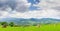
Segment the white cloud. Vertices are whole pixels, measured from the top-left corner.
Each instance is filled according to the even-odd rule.
[[[60,11],[53,9],[54,7],[57,7],[60,6],[60,4],[58,3],[58,0],[56,0],[58,4],[56,5],[56,2],[55,1],[54,2],[51,2],[52,0],[51,1],[48,1],[48,0],[41,0],[41,3],[38,4],[38,5],[34,5],[34,6],[41,7],[39,9],[42,8],[43,10],[35,10],[35,11],[31,11],[27,9],[29,8],[30,5],[30,3],[27,3],[27,0],[19,0],[18,1],[16,0],[17,3],[16,3],[16,9],[14,9],[13,12],[12,10],[11,7],[9,7],[9,5],[8,6],[3,6],[2,9],[0,8],[0,18],[14,17],[14,18],[59,18],[60,19],[60,15],[59,14],[60,14]],[[24,13],[21,13],[21,12],[24,12]],[[3,11],[1,10],[4,9]],[[5,8],[5,9],[4,8]],[[26,11],[26,12],[25,12]]]
[[[39,4],[35,4],[35,6],[46,9],[58,9],[56,8],[60,7],[60,0],[40,0],[40,3]]]
[[[34,6],[39,7],[41,7],[37,9],[43,8],[41,9],[45,10],[42,15],[41,18],[42,16],[45,17],[50,17],[48,18],[52,17],[56,18],[59,17],[60,19],[60,0],[40,0],[40,3],[38,4],[34,4]],[[52,10],[51,11],[51,9],[52,9]]]
[[[30,12],[21,13],[15,12],[17,13],[11,15],[9,16],[20,18],[59,18],[59,16],[58,16],[60,12],[54,10],[49,9],[47,10],[36,11],[28,11]]]
[[[1,10],[4,9],[3,11],[6,11],[6,8],[11,8],[11,11],[16,10],[18,12],[23,12],[28,11],[29,7],[30,7],[30,3],[27,2],[27,0],[0,0],[0,8]],[[9,10],[8,9],[8,11],[9,11]]]
[[[60,15],[59,17],[60,12],[57,11],[52,9],[47,9],[49,10],[43,10],[39,11],[41,10],[35,11],[30,11],[22,13],[14,11],[14,12],[15,13],[11,14],[7,12],[4,14],[3,12],[4,15],[1,17],[8,17],[21,18],[59,18],[60,20]]]
[[[5,11],[0,11],[0,18],[6,18],[7,17],[9,13]]]
[[[17,7],[16,8],[19,13],[20,11],[23,12],[28,11],[29,7],[30,7],[30,3],[27,2],[27,0],[17,0],[19,1],[16,0],[17,4]]]

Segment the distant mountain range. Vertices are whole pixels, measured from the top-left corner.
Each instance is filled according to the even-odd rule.
[[[41,19],[33,18],[28,19],[20,18],[0,18],[0,22],[5,22],[3,21],[8,22],[14,22],[16,24],[32,24],[43,23],[55,23],[60,22],[60,19],[56,19],[50,18],[39,18]]]

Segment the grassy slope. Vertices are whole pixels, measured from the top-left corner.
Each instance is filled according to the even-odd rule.
[[[48,25],[41,25],[40,29],[39,27],[29,26],[31,27],[13,27],[1,28],[0,26],[0,31],[60,31],[60,24],[54,25],[55,24],[52,24]]]

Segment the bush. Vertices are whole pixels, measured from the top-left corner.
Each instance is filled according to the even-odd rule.
[[[14,26],[14,22],[10,22],[9,24],[12,28]]]
[[[9,25],[8,24],[7,22],[1,22],[2,27],[5,28]]]

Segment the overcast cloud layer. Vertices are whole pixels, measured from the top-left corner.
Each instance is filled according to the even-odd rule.
[[[27,0],[17,0],[19,1],[15,0],[0,0],[0,18],[2,18],[12,17],[17,18],[56,18],[60,19],[60,1],[59,3],[60,0],[40,0],[39,4],[34,4],[33,6],[39,7],[38,8],[38,10],[36,10],[32,11],[34,10],[30,11],[29,8],[31,4],[30,2],[29,4]],[[40,10],[41,7],[42,10]]]

